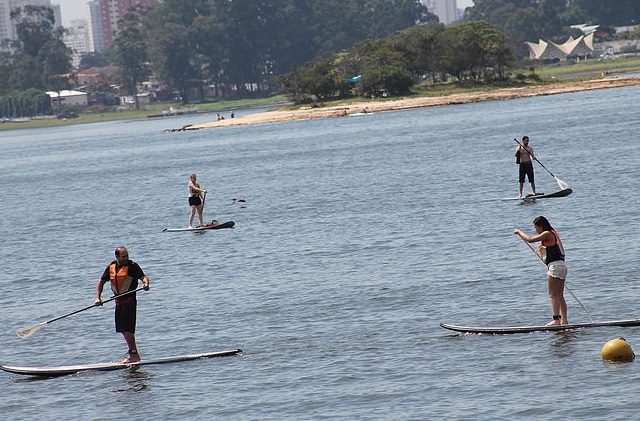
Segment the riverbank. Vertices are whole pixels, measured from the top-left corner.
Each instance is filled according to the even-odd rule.
[[[322,107],[309,107],[300,109],[276,110],[244,116],[239,118],[221,120],[188,127],[187,130],[193,130],[244,125],[283,122],[321,118],[332,118],[369,113],[395,111],[419,108],[481,102],[512,99],[545,95],[550,95],[599,89],[605,89],[640,85],[640,78],[606,78],[594,80],[565,82],[548,85],[498,89],[494,91],[473,92],[434,97],[426,97],[406,98],[394,100],[371,100],[355,103]]]

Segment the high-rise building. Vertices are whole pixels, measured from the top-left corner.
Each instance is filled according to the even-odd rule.
[[[130,8],[140,5],[147,8],[154,4],[158,0],[98,0],[100,5],[100,18],[102,26],[102,33],[104,40],[104,48],[107,49],[112,45],[114,37],[114,32],[117,32],[118,28],[118,22]]]
[[[91,51],[90,32],[87,21],[85,20],[73,20],[67,28],[66,26],[67,32],[64,38],[65,45],[72,49],[72,66],[77,69],[83,54]]]
[[[448,25],[458,20],[458,13],[456,0],[421,0],[421,3],[426,6],[429,12],[435,14],[439,19],[441,24]]]
[[[12,27],[10,17],[10,5],[9,0],[0,0],[0,40],[8,39],[12,38]]]
[[[100,0],[92,0],[87,3],[90,31],[90,51],[101,52],[105,50],[105,43],[103,26],[102,22]]]

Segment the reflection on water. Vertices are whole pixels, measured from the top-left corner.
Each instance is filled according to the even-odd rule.
[[[124,373],[122,377],[128,387],[114,390],[114,392],[141,392],[149,390],[148,382],[154,377],[149,373],[141,370],[139,366],[133,366],[128,369],[124,371]]]
[[[550,344],[552,352],[555,357],[562,358],[567,357],[574,353],[575,349],[573,342],[577,340],[578,337],[575,331],[560,331],[555,333],[555,338]]]

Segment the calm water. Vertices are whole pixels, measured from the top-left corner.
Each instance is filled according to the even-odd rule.
[[[143,358],[237,348],[245,350],[242,356],[38,380],[1,373],[2,419],[113,419],[266,420],[369,419],[373,420],[634,419],[640,410],[639,364],[604,365],[599,352],[606,341],[623,335],[640,351],[640,328],[606,328],[568,333],[503,336],[455,335],[439,327],[440,322],[471,325],[545,324],[550,316],[543,266],[513,231],[517,226],[532,234],[531,220],[543,213],[563,236],[570,268],[568,284],[596,321],[640,317],[638,185],[640,154],[639,87],[608,90],[335,119],[172,133],[162,129],[207,121],[202,116],[0,133],[1,233],[0,317],[4,319],[0,363],[8,365],[54,365],[112,361],[124,358],[125,344],[112,327],[113,303],[49,324],[29,339],[18,339],[14,330],[91,305],[96,281],[118,245],[125,245],[152,281],[151,291],[139,294],[138,344]],[[525,205],[499,200],[518,193],[513,139],[526,133],[543,164],[575,190],[573,196]],[[236,229],[203,233],[162,233],[163,228],[187,225],[186,182],[191,171],[208,190],[204,219],[236,220]],[[536,165],[538,190],[548,192],[558,188],[552,176]],[[571,322],[587,322],[588,316],[567,293]],[[246,198],[245,207],[232,202],[232,198]]]

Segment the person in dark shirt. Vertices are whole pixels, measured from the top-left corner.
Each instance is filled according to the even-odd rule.
[[[94,305],[98,306],[102,305],[101,295],[105,284],[109,281],[114,295],[127,294],[121,297],[115,299],[115,324],[116,332],[121,332],[128,346],[127,358],[121,361],[124,365],[140,361],[140,357],[138,351],[135,338],[136,314],[137,303],[135,290],[138,288],[138,281],[142,281],[144,290],[149,290],[149,280],[138,264],[130,260],[128,250],[124,247],[118,247],[115,251],[116,260],[109,264],[103,273],[97,284],[96,291],[96,297]]]

